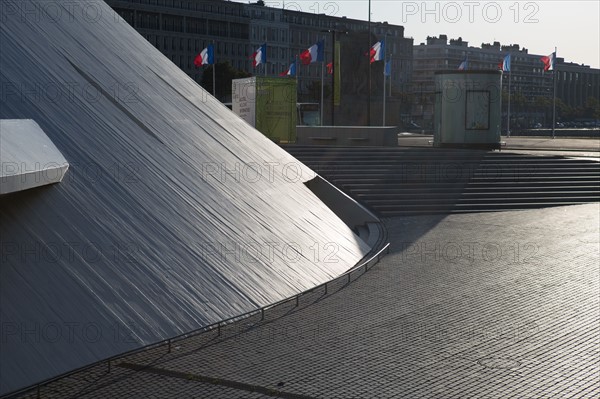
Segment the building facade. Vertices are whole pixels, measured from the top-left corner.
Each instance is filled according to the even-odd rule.
[[[469,70],[500,70],[500,64],[507,54],[511,54],[511,73],[504,73],[503,80],[504,97],[507,97],[508,79],[511,79],[511,98],[530,105],[547,102],[552,100],[554,72],[544,70],[544,64],[540,59],[542,55],[530,54],[526,48],[522,48],[517,44],[508,46],[495,42],[491,44],[484,43],[479,47],[473,47],[461,38],[448,40],[446,34],[438,37],[428,37],[425,43],[414,46],[413,86],[412,84],[413,98],[412,117],[422,123],[428,129],[432,123],[433,114],[434,72],[444,70],[456,70],[464,60]],[[587,66],[564,62],[563,58],[557,58],[555,66],[556,76],[557,98],[569,107],[579,107],[584,105],[589,97],[600,98],[600,70]],[[519,117],[519,112],[527,117],[523,125],[532,124],[544,117],[535,107],[523,105],[518,109],[518,102],[514,108],[514,118]]]
[[[126,21],[151,43],[197,82],[202,82],[203,68],[194,67],[193,58],[210,43],[214,43],[216,62],[228,61],[234,68],[256,75],[265,74],[264,65],[253,68],[251,55],[263,42],[268,44],[266,72],[267,76],[277,76],[288,68],[297,55],[320,40],[325,42],[325,64],[332,61],[334,33],[342,36],[346,32],[369,32],[369,24],[365,21],[357,20],[317,13],[305,12],[289,8],[266,7],[262,1],[248,4],[219,0],[107,0],[108,4]],[[361,43],[365,54],[376,40],[388,37],[388,57],[392,63],[392,88],[396,91],[405,90],[411,79],[413,43],[412,38],[404,38],[404,27],[385,23],[371,23],[372,42]],[[299,91],[304,92],[312,83],[321,79],[321,63],[298,67]]]
[[[558,73],[556,82],[557,86],[557,98],[560,98],[565,104],[578,107],[584,105],[589,98],[592,97],[600,101],[600,69],[589,68],[589,66],[572,63],[561,62],[557,66]]]

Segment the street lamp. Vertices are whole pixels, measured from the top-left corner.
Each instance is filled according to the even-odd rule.
[[[424,82],[421,82],[419,83],[420,87],[420,96],[421,114],[421,126],[424,127],[424,103],[423,90],[423,86]]]

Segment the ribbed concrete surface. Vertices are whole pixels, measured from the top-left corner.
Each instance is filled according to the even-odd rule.
[[[310,289],[339,276],[359,262],[370,248],[304,184],[315,174],[237,116],[210,95],[113,12],[103,1],[39,0],[1,0],[0,8],[0,119],[34,119],[71,166],[62,183],[0,197],[0,321],[0,396],[101,360],[249,312]],[[42,161],[27,168],[44,170]]]
[[[253,398],[250,387],[275,392],[271,397],[292,398],[479,398],[597,398],[600,394],[600,270],[600,205],[595,204],[493,213],[393,218],[387,221],[393,253],[360,278],[331,296],[313,298],[314,303],[282,310],[262,323],[247,321],[228,328],[221,339],[211,333],[182,342],[168,355],[163,347],[124,360],[128,363],[149,366],[145,371],[134,371],[114,365],[109,375],[104,369],[42,389],[43,397],[79,398],[132,397],[176,398],[182,388],[191,397]],[[230,396],[212,394],[216,386],[222,389],[233,382],[242,388]],[[154,390],[161,381],[173,385],[173,393]],[[200,382],[211,378],[212,388]]]

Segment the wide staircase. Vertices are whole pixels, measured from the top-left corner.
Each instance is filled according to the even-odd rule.
[[[559,156],[538,156],[518,153],[429,148],[402,148],[294,146],[283,147],[289,152],[316,172],[382,217],[425,214],[483,212],[535,208],[596,202],[600,201],[600,162],[588,159],[567,158]]]

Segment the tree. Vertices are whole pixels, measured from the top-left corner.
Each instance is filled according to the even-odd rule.
[[[309,82],[306,88],[306,93],[300,93],[300,100],[308,102],[313,102],[320,103],[321,95],[321,80],[317,81],[313,81]],[[330,98],[332,92],[330,84],[325,83],[323,88],[324,94],[324,99]]]
[[[410,113],[411,107],[414,102],[415,104],[415,94],[411,92],[407,91],[398,91],[392,90],[392,98],[398,99],[400,102],[400,109],[401,113]]]
[[[546,96],[537,96],[534,101],[534,105],[533,106],[536,111],[543,116],[542,124],[547,127],[551,125],[552,107],[552,99]]]
[[[222,101],[226,101],[231,100],[232,88],[232,80],[253,76],[251,74],[244,71],[233,68],[228,61],[217,63],[215,71],[216,79],[216,97]],[[202,81],[201,85],[211,94],[213,90],[213,65],[208,65],[205,69],[202,76]]]
[[[583,116],[587,118],[589,118],[600,119],[600,102],[597,98],[593,97],[588,97],[583,112]]]

